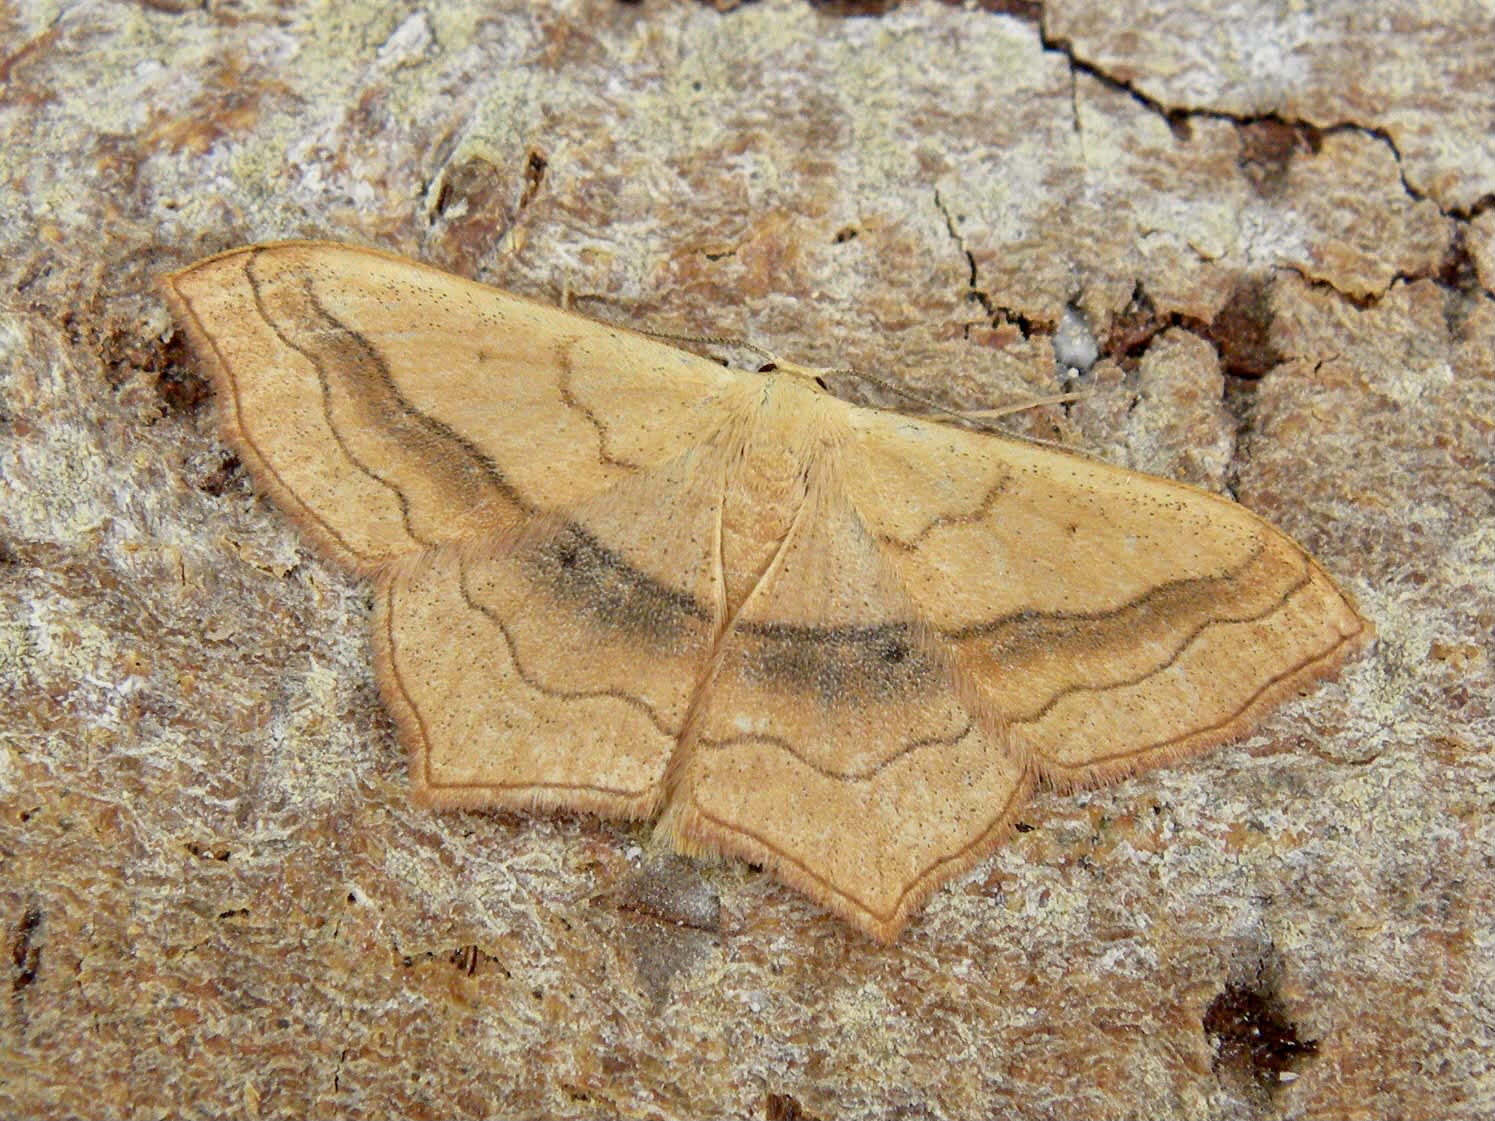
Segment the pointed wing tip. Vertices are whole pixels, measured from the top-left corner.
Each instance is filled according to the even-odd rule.
[[[1363,613],[1355,602],[1346,597],[1346,601],[1359,624],[1359,630],[1346,637],[1347,657],[1368,647],[1378,638],[1378,629],[1374,621],[1368,616]]]
[[[767,871],[777,880],[806,896],[817,905],[837,915],[876,940],[886,942],[895,939],[904,922],[899,920],[892,928],[867,909],[856,905],[846,896],[830,889],[826,882],[810,873],[803,866],[744,834],[725,827],[681,799],[668,802],[654,830],[676,853],[691,859],[729,858],[739,860]]]
[[[205,271],[223,262],[259,249],[268,248],[275,243],[262,244],[256,243],[234,247],[197,259],[182,267],[162,274],[158,279],[158,284],[169,292],[179,292],[180,285],[186,278]]]
[[[673,849],[688,857],[718,856],[741,860],[762,867],[778,880],[881,946],[891,946],[941,888],[990,857],[1011,835],[1018,811],[1027,802],[1038,776],[1029,766],[1003,813],[966,849],[931,866],[905,885],[888,911],[878,911],[790,857],[720,825],[694,809],[678,809],[678,803],[670,803],[658,826]]]
[[[186,301],[181,285],[190,278],[203,274],[221,265],[251,254],[273,253],[286,250],[296,250],[326,252],[350,252],[403,260],[381,250],[327,240],[309,239],[285,239],[242,244],[204,256],[182,267],[160,274],[157,278],[157,285],[172,306],[173,314],[179,318],[178,305]]]
[[[1351,615],[1360,624],[1355,630],[1341,634],[1341,640],[1327,651],[1272,683],[1226,723],[1140,754],[1132,754],[1078,767],[1062,765],[1040,758],[1042,782],[1059,793],[1091,789],[1119,782],[1141,772],[1184,762],[1241,740],[1261,726],[1274,712],[1295,697],[1306,696],[1312,686],[1332,676],[1376,639],[1375,625],[1350,605]]]

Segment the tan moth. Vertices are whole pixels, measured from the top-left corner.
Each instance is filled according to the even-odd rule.
[[[374,579],[377,680],[403,735],[417,797],[434,806],[581,810],[616,818],[653,819],[679,850],[731,854],[760,864],[878,940],[892,940],[935,888],[983,858],[1002,840],[1036,782],[1088,785],[1195,754],[1244,733],[1276,704],[1332,670],[1371,637],[1371,627],[1305,550],[1244,507],[1203,491],[1036,445],[836,400],[797,366],[762,374],[730,369],[655,340],[383,254],[324,242],[245,247],[195,264],[165,281],[171,307],[216,381],[224,431],[257,482],[327,555]]]

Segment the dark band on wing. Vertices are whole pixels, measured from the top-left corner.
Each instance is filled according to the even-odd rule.
[[[1135,684],[1166,670],[1211,626],[1257,621],[1275,613],[1312,578],[1307,558],[1267,550],[1259,543],[1241,563],[1216,576],[1181,579],[1164,583],[1116,608],[1092,612],[1020,612],[946,635],[969,645],[993,675],[1010,666],[1017,681],[1021,670],[1046,660],[1071,664],[1088,658],[1089,677],[1054,693],[1035,690],[1024,680],[1017,690],[1031,705],[1021,711],[1011,711],[1012,691],[1002,689],[1004,714],[1015,722],[1029,723],[1042,718],[1062,698],[1076,691],[1102,691]],[[1124,656],[1097,660],[1096,655],[1125,650]]]
[[[529,579],[544,593],[592,625],[620,632],[628,641],[645,642],[654,647],[676,652],[685,639],[699,634],[700,625],[711,622],[712,613],[687,593],[667,586],[629,564],[576,523],[566,523],[548,536],[521,547],[519,559]]]
[[[914,694],[943,672],[912,621],[875,625],[826,628],[784,623],[740,623],[730,631],[731,661],[745,677],[756,684],[811,693],[827,704],[852,697],[884,701]],[[669,586],[633,566],[574,521],[520,547],[518,558],[535,589],[595,627],[614,632],[625,642],[645,643],[657,650],[675,652],[698,636],[700,627],[713,621],[713,610],[684,591]]]
[[[899,622],[870,625],[825,628],[785,623],[741,623],[732,629],[729,664],[751,684],[810,693],[825,705],[852,700],[883,702],[912,695],[927,687],[944,673],[939,659],[928,650],[915,623]]]
[[[279,284],[256,276],[257,251],[247,258],[243,270],[260,314],[283,343],[306,358],[318,374],[327,422],[345,455],[360,471],[393,491],[399,503],[407,532],[419,543],[435,543],[413,523],[409,488],[399,480],[407,473],[429,480],[434,491],[453,496],[459,509],[475,509],[499,500],[528,513],[530,509],[493,460],[448,425],[415,408],[401,393],[382,354],[370,340],[332,314],[317,297],[311,274],[296,273]],[[374,467],[375,463],[395,463],[395,470]]]
[[[1190,618],[1199,613],[1207,616],[1236,597],[1220,594],[1236,584],[1249,591],[1261,582],[1250,575],[1250,569],[1267,554],[1259,539],[1243,561],[1215,575],[1182,578],[1162,583],[1112,608],[1083,612],[1022,610],[940,633],[957,642],[981,637],[997,651],[1046,645],[1067,638],[1079,638],[1088,647],[1097,647],[1114,640],[1117,627],[1124,628],[1128,635],[1140,639],[1153,623],[1173,627],[1179,617]]]
[[[483,602],[473,589],[468,564],[464,560],[459,567],[460,594],[467,607],[480,613],[497,629],[503,640],[516,673],[531,688],[547,696],[564,700],[580,700],[608,697],[619,701],[642,712],[661,733],[671,738],[678,737],[680,729],[667,723],[654,707],[638,695],[613,688],[589,689],[568,689],[543,681],[528,663],[527,656],[522,654],[510,629],[494,608]]]
[[[278,499],[293,514],[322,534],[348,557],[361,564],[380,559],[366,554],[335,526],[304,501],[278,470],[244,425],[244,409],[241,386],[215,334],[209,330],[190,296],[173,282],[171,290],[188,319],[187,324],[196,346],[212,351],[212,364],[220,394],[226,394],[229,400],[224,403],[232,430],[231,440],[253,475],[267,484]]]

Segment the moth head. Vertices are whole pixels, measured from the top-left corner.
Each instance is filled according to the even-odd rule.
[[[825,377],[842,371],[831,368],[805,366],[774,357],[768,357],[759,365],[757,373],[766,374],[782,374],[798,378],[813,384],[822,391],[829,393],[830,389]]]

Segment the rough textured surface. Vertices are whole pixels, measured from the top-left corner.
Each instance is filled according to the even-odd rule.
[[[1495,1111],[1494,495],[1495,327],[1489,6],[1250,7],[907,4],[865,19],[803,4],[490,6],[480,15],[372,4],[283,7],[249,1],[231,6],[0,4],[0,664],[0,919],[9,978],[0,993],[0,1110],[8,1114],[549,1115],[1482,1116]],[[800,361],[851,364],[949,405],[989,405],[1036,392],[1087,388],[1083,402],[1015,415],[1012,428],[1233,493],[1312,548],[1381,629],[1373,652],[1239,746],[1102,791],[1039,797],[1011,845],[939,897],[897,945],[882,951],[746,866],[666,861],[643,831],[578,820],[416,811],[364,648],[367,589],[309,556],[216,441],[211,397],[174,340],[152,277],[208,251],[276,236],[320,236],[380,245],[590,312],[664,330],[745,334]],[[888,402],[888,392],[848,378],[841,392]]]
[[[1467,210],[1488,197],[1495,169],[1495,10],[1487,0],[1457,0],[1432,6],[1410,0],[1269,3],[1258,0],[1221,0],[1202,18],[1195,5],[1166,0],[1128,0],[1105,6],[1081,0],[1055,0],[1044,5],[1043,22],[1048,41],[1071,52],[1074,59],[1173,113],[1201,112],[1302,123],[1317,129],[1373,130],[1398,153],[1408,191],[1432,198],[1445,208]]]

